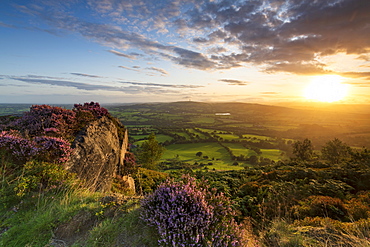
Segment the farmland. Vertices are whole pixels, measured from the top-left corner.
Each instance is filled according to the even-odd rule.
[[[106,106],[113,115],[117,117],[129,128],[130,142],[137,146],[141,144],[151,132],[156,133],[157,139],[166,149],[161,161],[168,164],[180,163],[184,166],[189,165],[193,168],[200,169],[231,170],[238,170],[253,164],[253,160],[264,161],[276,161],[289,159],[292,155],[291,143],[308,137],[313,143],[316,150],[320,150],[322,145],[332,138],[339,138],[353,147],[369,146],[370,140],[370,110],[365,106],[337,106],[333,111],[333,106],[285,107],[243,103],[211,103],[189,102],[175,102],[173,103],[161,103]],[[201,152],[203,156],[197,157],[196,152]]]
[[[368,106],[354,105],[335,105],[288,107],[243,103],[211,103],[189,102],[166,103],[124,104],[104,105],[112,115],[120,119],[129,131],[130,143],[134,144],[133,150],[144,142],[150,133],[154,132],[157,139],[166,149],[161,161],[167,169],[172,169],[168,164],[175,162],[183,167],[189,166],[196,169],[237,170],[253,165],[256,160],[263,162],[286,160],[292,156],[292,142],[307,138],[311,140],[316,150],[320,150],[327,141],[337,137],[355,149],[370,146],[370,110]],[[3,104],[0,108],[0,115],[19,114],[28,110],[29,105],[21,105]],[[200,157],[195,154],[202,152]],[[64,105],[66,109],[71,105]]]

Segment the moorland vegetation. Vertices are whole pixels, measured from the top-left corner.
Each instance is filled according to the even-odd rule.
[[[24,115],[2,117],[0,142],[1,164],[0,246],[370,246],[370,153],[366,148],[369,139],[368,114],[346,112],[335,113],[302,110],[249,104],[205,104],[190,102],[120,106],[107,106],[109,111],[94,102],[81,105],[77,105],[71,110],[47,106],[34,106]],[[110,193],[93,192],[84,187],[83,183],[63,168],[63,163],[71,151],[70,145],[76,133],[102,114],[118,117],[127,127],[131,136],[131,151],[126,156],[124,173],[134,177],[136,185],[136,195],[127,195],[121,184],[114,184]],[[226,116],[214,113],[231,113]]]

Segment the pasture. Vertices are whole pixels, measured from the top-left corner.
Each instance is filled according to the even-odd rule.
[[[176,159],[186,163],[192,164],[196,163],[201,164],[207,164],[207,169],[224,170],[237,170],[244,169],[243,166],[232,166],[233,162],[230,157],[228,153],[222,146],[217,143],[192,143],[190,144],[174,144],[166,146],[166,149],[162,157],[162,161]],[[196,156],[197,152],[202,152],[201,157]]]

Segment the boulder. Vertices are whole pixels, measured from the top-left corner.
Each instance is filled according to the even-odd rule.
[[[89,189],[96,191],[100,191],[105,192],[110,190],[112,185],[112,180],[116,173],[117,167],[123,166],[123,163],[127,147],[127,131],[123,142],[121,144],[118,135],[118,129],[112,120],[107,117],[103,117],[91,123],[77,135],[72,145],[74,151],[66,165],[67,170],[71,172],[76,173],[79,178],[84,180]]]
[[[123,175],[122,180],[125,186],[126,187],[129,194],[135,194],[135,183],[134,179],[130,176],[124,176]]]

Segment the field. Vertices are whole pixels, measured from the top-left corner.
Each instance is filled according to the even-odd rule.
[[[268,160],[272,161],[287,160],[292,156],[292,150],[291,143],[308,137],[312,142],[316,150],[320,150],[321,146],[333,138],[339,138],[353,147],[370,146],[370,108],[363,106],[352,107],[347,105],[300,106],[288,108],[284,107],[242,103],[210,103],[188,102],[176,102],[172,103],[164,103],[142,104],[122,106],[106,107],[127,126],[134,144],[139,145],[144,141],[144,134],[134,127],[146,126],[145,135],[155,131],[158,141],[164,145],[166,149],[161,161],[170,162],[174,160],[190,164],[213,164],[206,167],[219,170],[236,170],[252,164],[250,158],[252,156],[257,156],[258,160]],[[195,156],[196,152],[203,152],[202,157]],[[209,156],[205,160],[203,156]]]
[[[358,105],[322,105],[286,107],[241,103],[211,103],[189,102],[175,102],[173,103],[133,104],[119,105],[103,105],[129,129],[130,143],[140,146],[146,139],[150,133],[154,132],[159,143],[165,146],[166,150],[162,158],[161,162],[169,162],[175,158],[181,162],[191,164],[206,164],[208,168],[219,170],[236,170],[252,164],[251,157],[256,155],[259,160],[268,160],[273,161],[286,160],[292,157],[292,142],[306,138],[311,140],[316,150],[320,150],[322,145],[334,138],[338,138],[354,148],[370,147],[370,107]],[[0,108],[0,115],[19,114],[28,110],[29,105],[22,105],[2,104]],[[203,152],[202,158],[196,156],[196,152]],[[63,105],[64,108],[70,108],[70,105]]]
[[[232,151],[236,156],[245,155],[249,157],[253,155],[259,155],[256,152],[250,149],[245,148],[242,144],[236,143],[225,143],[224,145],[230,148]]]
[[[222,146],[217,143],[195,143],[193,144],[174,144],[166,146],[166,150],[162,158],[162,161],[174,159],[178,159],[184,162],[192,164],[197,163],[207,165],[207,168],[211,169],[222,170],[234,170],[243,169],[243,167],[230,166],[233,162],[226,151]],[[202,152],[201,157],[196,156],[197,152]]]

